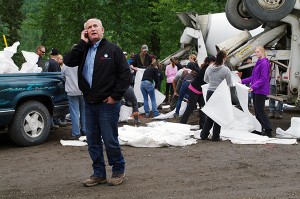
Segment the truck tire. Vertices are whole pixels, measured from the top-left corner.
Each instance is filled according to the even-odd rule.
[[[20,146],[32,146],[40,144],[44,142],[47,138],[49,134],[50,130],[50,123],[51,125],[50,115],[48,110],[42,103],[35,101],[28,101],[19,106],[14,115],[14,118],[12,123],[9,127],[8,133],[13,142]]]
[[[236,28],[240,30],[252,30],[257,28],[262,25],[261,24],[258,20],[252,17],[247,13],[243,7],[243,3],[242,0],[227,0],[226,4],[225,9],[226,16],[231,25]]]
[[[258,20],[262,22],[275,22],[280,20],[289,14],[293,9],[295,5],[296,1],[297,0],[282,0],[278,1],[260,0],[243,0],[246,9],[249,14]]]

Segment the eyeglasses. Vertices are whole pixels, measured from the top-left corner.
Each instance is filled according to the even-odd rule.
[[[44,54],[45,54],[45,51],[42,51],[40,48],[39,51]]]

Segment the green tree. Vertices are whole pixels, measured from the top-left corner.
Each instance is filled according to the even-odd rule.
[[[73,44],[78,42],[83,27],[83,23],[88,19],[94,17],[101,19],[105,30],[105,37],[111,41],[118,44],[124,51],[131,52],[138,52],[142,44],[148,44],[150,51],[162,59],[168,55],[178,50],[180,46],[179,39],[185,27],[176,15],[177,12],[192,12],[200,14],[223,12],[225,6],[226,0],[206,0],[202,1],[188,0],[183,2],[178,0],[127,0],[123,1],[119,0],[71,0],[67,1],[55,0],[24,0],[24,5],[22,10],[26,17],[22,24],[22,39],[21,46],[33,51],[38,44],[43,44],[47,47],[47,52],[54,47],[58,48],[63,54],[69,50]]]
[[[164,42],[160,43],[161,52],[160,54],[161,58],[163,58],[176,51],[180,48],[179,43],[180,37],[185,27],[181,22],[175,13],[182,12],[187,12],[196,13],[200,15],[208,14],[209,13],[224,12],[226,0],[197,1],[193,0],[187,0],[183,2],[179,0],[158,0],[160,1],[153,4],[153,9],[155,13],[157,13],[154,24],[159,34],[160,40]]]
[[[6,37],[7,42],[8,46],[12,46],[15,42],[20,41],[19,31],[20,29],[23,18],[23,13],[22,15],[21,9],[23,2],[23,0],[15,0],[5,1],[1,0],[1,8],[2,8],[0,13],[1,31]],[[20,65],[24,60],[21,54],[17,53],[18,54],[15,54],[13,58],[16,64],[16,65],[20,66]]]
[[[36,20],[37,16],[38,11],[39,12],[41,1],[39,0],[24,0],[24,3],[21,10],[22,10],[23,15],[26,16],[22,22],[21,29],[23,31],[20,31],[21,41],[20,50],[31,51],[35,51],[36,47],[41,44],[43,44],[41,40],[42,35],[42,31],[39,26]]]

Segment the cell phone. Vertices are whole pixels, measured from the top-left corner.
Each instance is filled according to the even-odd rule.
[[[85,32],[84,37],[88,38],[88,33],[86,33]]]

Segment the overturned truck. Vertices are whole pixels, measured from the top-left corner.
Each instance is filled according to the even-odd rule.
[[[276,71],[277,93],[276,100],[285,100],[289,103],[299,105],[300,101],[300,50],[299,46],[300,34],[300,26],[299,22],[300,16],[300,0],[290,0],[228,0],[225,9],[225,13],[203,15],[199,15],[192,13],[176,13],[186,27],[180,39],[181,49],[163,60],[163,64],[167,64],[170,57],[175,56],[180,57],[195,47],[198,53],[197,59],[201,62],[209,54],[215,55],[217,50],[221,49],[226,51],[229,55],[225,64],[233,70],[237,69],[241,69],[240,64],[246,57],[254,55],[255,46],[264,46],[267,50],[268,57]],[[255,64],[243,66],[243,68],[251,67]]]

